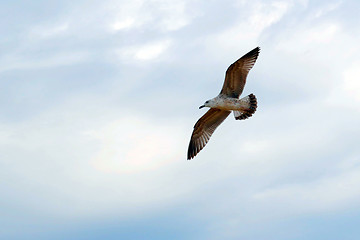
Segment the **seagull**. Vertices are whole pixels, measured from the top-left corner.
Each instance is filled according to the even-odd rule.
[[[211,108],[195,123],[188,149],[187,159],[190,160],[196,156],[205,146],[215,130],[227,117],[233,111],[236,120],[243,120],[252,116],[256,110],[257,106],[257,100],[254,94],[247,95],[246,97],[239,99],[239,97],[243,91],[247,76],[249,72],[254,65],[260,52],[260,48],[256,47],[229,66],[226,72],[223,86],[219,95],[212,99],[206,101],[199,109],[206,107]]]

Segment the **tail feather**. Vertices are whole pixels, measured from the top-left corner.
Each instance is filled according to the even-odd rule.
[[[247,103],[249,108],[245,111],[232,111],[234,112],[234,116],[236,120],[243,120],[248,118],[252,116],[255,112],[257,108],[257,100],[254,94],[251,94],[239,100],[243,101]]]

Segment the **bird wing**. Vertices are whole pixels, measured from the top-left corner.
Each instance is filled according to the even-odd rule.
[[[246,78],[248,73],[254,65],[258,56],[260,50],[259,46],[255,48],[246,54],[229,66],[226,72],[224,84],[222,89],[220,93],[230,97],[237,98],[239,97],[243,90],[244,86],[246,82]]]
[[[211,108],[198,120],[194,126],[194,128],[189,145],[188,150],[187,158],[189,160],[193,158],[202,150],[209,140],[211,136],[215,130],[227,117],[231,111],[227,111],[214,108]]]

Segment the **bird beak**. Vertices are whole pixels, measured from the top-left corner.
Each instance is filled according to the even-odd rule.
[[[206,106],[204,105],[203,105],[198,108],[200,109],[204,107]]]

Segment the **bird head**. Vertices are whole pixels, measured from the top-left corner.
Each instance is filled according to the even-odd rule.
[[[213,103],[213,101],[211,100],[207,100],[204,104],[199,107],[199,109],[203,108],[204,107],[212,107]]]

